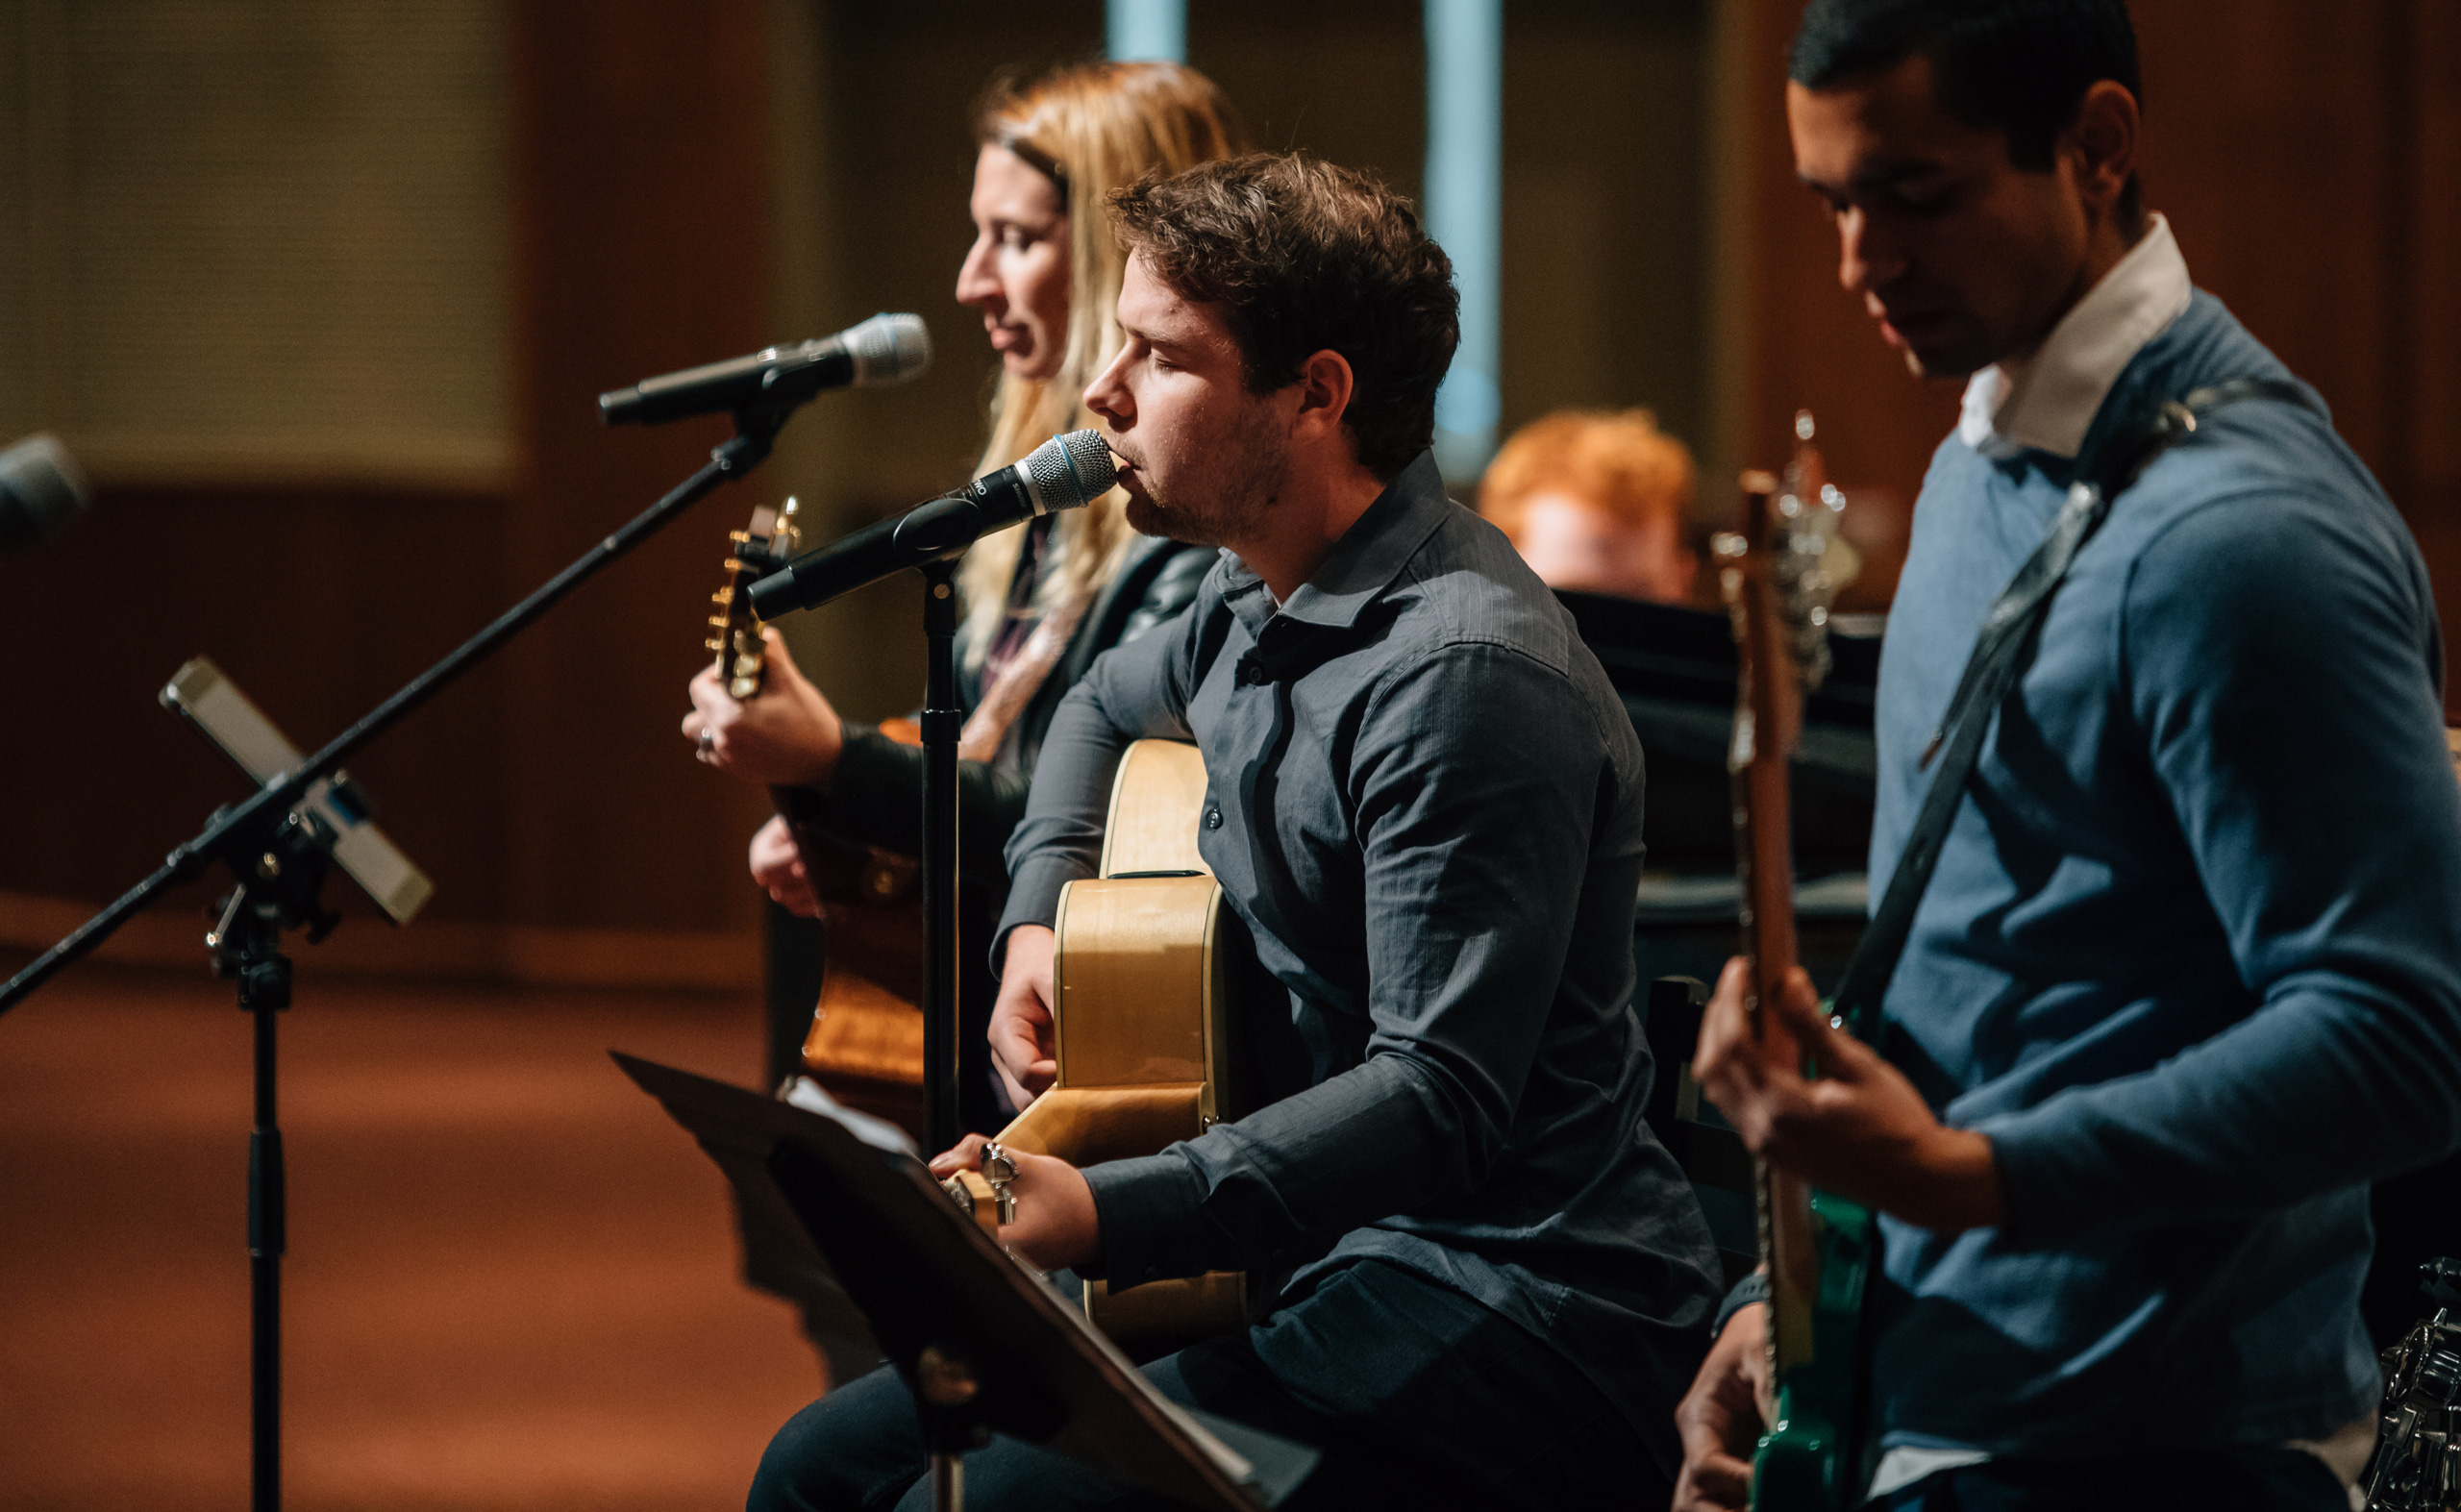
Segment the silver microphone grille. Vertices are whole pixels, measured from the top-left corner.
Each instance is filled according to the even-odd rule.
[[[913,313],[881,313],[851,328],[842,335],[856,367],[855,386],[882,386],[903,384],[922,375],[931,366],[932,349],[928,332],[921,318]]]
[[[1058,434],[1028,455],[1022,464],[1028,484],[1041,512],[1083,507],[1115,485],[1118,465],[1096,431],[1085,429]]]
[[[84,474],[57,437],[39,433],[0,452],[0,552],[44,539],[64,526],[73,514],[91,501],[91,488]]]

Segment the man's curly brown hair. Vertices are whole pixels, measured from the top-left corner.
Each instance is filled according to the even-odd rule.
[[[1348,360],[1356,381],[1344,419],[1362,467],[1388,481],[1432,442],[1434,401],[1458,341],[1457,300],[1448,256],[1426,235],[1411,204],[1370,174],[1333,165],[1305,154],[1255,154],[1200,164],[1173,177],[1151,173],[1111,197],[1119,232],[1131,254],[1141,255],[1152,272],[1183,299],[1218,307],[1242,355],[1249,388],[1267,393],[1298,381],[1306,358],[1329,348]]]

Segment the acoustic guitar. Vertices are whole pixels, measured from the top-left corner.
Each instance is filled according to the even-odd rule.
[[[1801,730],[1802,694],[1826,674],[1828,581],[1822,566],[1844,496],[1826,483],[1808,413],[1798,416],[1796,455],[1782,481],[1764,472],[1745,473],[1739,530],[1719,535],[1714,547],[1740,656],[1738,701],[1729,751],[1752,1031],[1773,1059],[1807,1060],[1800,1045],[1770,1009],[1796,961],[1788,784],[1788,764]],[[1863,1301],[1878,1247],[1870,1210],[1755,1161],[1760,1257],[1769,1281],[1770,1396],[1760,1404],[1769,1425],[1755,1451],[1752,1504],[1757,1512],[1847,1512],[1866,1482]]]
[[[997,1136],[1002,1145],[1083,1165],[1152,1153],[1245,1112],[1233,1069],[1232,1005],[1259,988],[1252,944],[1196,848],[1206,776],[1194,745],[1145,739],[1129,747],[1115,779],[1097,878],[1065,885],[1055,923],[1054,1029],[1058,1079]],[[1088,1319],[1123,1347],[1186,1342],[1242,1326],[1246,1320],[1247,1276],[1214,1272],[1199,1277],[1149,1282],[1114,1295],[1101,1279],[1085,1282]],[[997,1241],[997,1203],[989,1182],[970,1171],[949,1182],[952,1194]]]
[[[913,859],[795,824],[781,802],[822,913],[821,990],[802,1052],[805,1068],[844,1103],[922,1132],[921,924],[917,869]],[[766,682],[766,645],[746,591],[751,583],[783,566],[801,547],[797,501],[790,497],[778,507],[757,507],[746,529],[731,533],[725,582],[714,594],[707,648],[716,655],[716,674],[738,703],[758,697]],[[910,720],[884,721],[882,732],[909,744],[920,743]]]

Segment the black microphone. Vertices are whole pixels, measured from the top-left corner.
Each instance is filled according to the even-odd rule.
[[[789,408],[807,402],[823,389],[844,386],[884,386],[907,383],[929,369],[932,356],[929,335],[920,317],[910,313],[881,313],[831,337],[769,348],[742,358],[649,378],[632,387],[601,393],[598,402],[605,424],[654,424],[709,412]]]
[[[58,439],[47,434],[38,434],[0,452],[0,551],[9,551],[43,540],[61,530],[74,513],[90,503],[91,491],[86,477]]]
[[[764,620],[818,606],[902,570],[957,556],[981,536],[1005,526],[1059,509],[1084,507],[1115,484],[1118,463],[1095,431],[1081,430],[1055,436],[1016,464],[984,476],[960,493],[929,502],[794,559],[787,566],[753,583],[748,591],[754,612]]]

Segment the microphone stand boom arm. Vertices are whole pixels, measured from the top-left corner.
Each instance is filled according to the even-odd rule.
[[[16,1005],[62,968],[87,954],[171,886],[195,879],[212,859],[222,858],[244,884],[253,878],[263,835],[346,760],[545,613],[575,588],[630,551],[720,484],[745,476],[765,459],[791,407],[737,411],[736,435],[713,450],[708,463],[438,662],[429,668],[296,768],[266,784],[239,804],[218,810],[200,833],[174,849],[157,870],[0,986],[0,1014]]]

